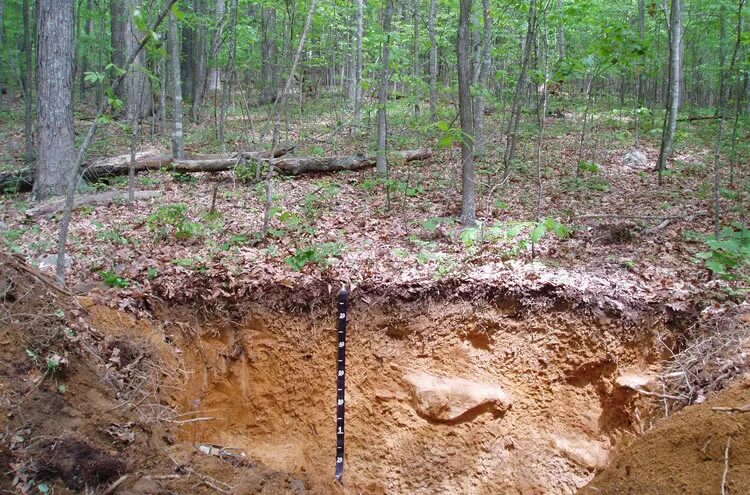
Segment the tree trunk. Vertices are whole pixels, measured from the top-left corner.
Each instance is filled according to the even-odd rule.
[[[521,114],[521,102],[525,89],[530,55],[536,28],[536,0],[531,0],[528,17],[526,37],[520,72],[516,85],[513,101],[511,107],[511,112],[507,126],[506,133],[507,138],[504,155],[503,164],[505,177],[509,174],[511,164],[514,158],[517,142],[517,137]]]
[[[483,0],[483,20],[482,43],[481,57],[478,72],[476,93],[474,105],[475,133],[475,144],[474,151],[476,155],[484,155],[485,151],[484,121],[485,101],[484,95],[492,61],[492,46],[491,42],[492,24],[490,5],[490,0]]]
[[[64,194],[69,181],[73,181],[74,159],[73,83],[74,45],[74,0],[38,0],[38,97],[39,147],[33,194],[34,200],[42,200],[51,196]]]
[[[377,116],[378,127],[377,140],[377,159],[376,174],[379,176],[387,176],[388,172],[388,166],[386,154],[387,138],[387,108],[389,77],[390,37],[391,26],[393,11],[393,0],[386,0],[386,4],[383,19],[383,29],[385,36],[382,47],[382,64],[380,76],[380,83]]]
[[[32,48],[31,26],[29,8],[29,0],[23,0],[24,47],[25,62],[24,73],[24,118],[25,140],[25,164],[30,165],[34,160],[33,114],[32,105],[32,76],[33,72],[32,61]]]
[[[557,6],[559,19],[556,33],[559,56],[559,60],[565,60],[565,44],[564,21],[564,0],[557,0]]]
[[[277,56],[276,29],[276,9],[266,6],[262,12],[262,25],[263,37],[261,51],[261,73],[260,77],[261,87],[260,91],[259,104],[263,105],[275,102],[277,97],[278,90],[277,75]]]
[[[142,0],[111,0],[112,32],[113,62],[118,68],[125,69],[124,64],[135,51],[143,35],[136,27],[132,17],[132,13],[136,7],[140,7]],[[149,114],[152,105],[151,88],[148,76],[136,67],[131,67],[128,72],[123,85],[117,92],[118,96],[125,101],[126,117],[129,121],[135,118],[140,119]],[[140,52],[134,63],[142,67],[146,66],[146,52]]]
[[[476,222],[476,189],[475,170],[473,158],[474,130],[474,121],[472,113],[471,82],[470,23],[472,0],[460,0],[460,8],[457,41],[457,63],[459,94],[459,110],[461,127],[463,136],[461,149],[462,161],[462,204],[460,221],[467,226],[473,226]]]
[[[419,118],[420,112],[420,103],[419,86],[417,82],[419,78],[419,11],[419,0],[415,0],[413,7],[413,57],[412,75],[413,79],[412,86],[412,92],[415,99],[414,104],[414,116]]]
[[[192,45],[193,75],[193,90],[192,105],[190,111],[191,120],[195,123],[199,123],[200,119],[200,110],[203,104],[203,100],[207,77],[207,30],[205,22],[200,22],[197,28],[193,33]],[[205,15],[206,10],[206,0],[195,0],[195,11],[200,15]]]
[[[299,175],[309,173],[322,173],[348,170],[350,171],[375,166],[377,161],[377,157],[361,155],[352,155],[350,156],[315,157],[305,157],[279,158],[270,160],[271,164],[282,173],[290,175]],[[432,150],[424,148],[419,149],[400,151],[393,154],[406,162],[419,161],[428,159],[433,156]]]
[[[172,142],[173,157],[176,159],[184,158],[183,114],[183,103],[181,77],[180,50],[177,29],[177,20],[171,11],[169,17],[169,23],[168,38],[173,78],[172,76],[173,88],[173,114],[174,124]]]
[[[4,0],[0,0],[0,47],[4,47],[5,40],[4,37],[4,11],[5,5]],[[0,50],[0,107],[2,106],[3,92],[3,70],[4,66],[3,65],[2,50]]]
[[[230,75],[229,79],[222,88],[222,93],[220,114],[218,126],[218,136],[222,152],[226,152],[225,125],[227,108],[232,91],[233,82],[234,78],[230,76],[234,70],[236,59],[237,33],[238,7],[238,0],[231,0],[231,22],[229,58],[229,67]]]
[[[646,58],[645,60],[645,54],[640,57],[639,63],[636,67],[637,72],[636,85],[636,91],[634,107],[634,149],[639,150],[640,128],[640,109],[643,104],[643,72],[645,69]],[[645,0],[638,0],[638,21],[639,38],[642,44],[645,37]]]
[[[362,72],[363,70],[363,46],[364,24],[364,0],[357,0],[357,25],[356,48],[355,73],[355,91],[354,114],[353,120],[355,133],[359,134],[360,130],[359,127],[361,123],[361,110],[363,102]]]
[[[430,76],[429,87],[429,96],[431,119],[433,122],[437,122],[437,78],[438,66],[436,28],[435,28],[437,12],[437,0],[431,0],[428,26],[430,42],[430,53],[429,72]]]
[[[672,154],[679,107],[682,67],[683,16],[684,0],[672,0],[670,15],[670,38],[669,51],[670,55],[669,68],[669,88],[667,112],[664,123],[660,152],[657,164],[659,186],[663,184],[663,172],[666,168],[666,161]]]
[[[79,94],[82,101],[85,97],[85,90],[86,84],[85,79],[85,75],[89,70],[89,54],[87,49],[85,48],[88,44],[92,37],[94,28],[94,11],[95,9],[94,0],[87,0],[87,16],[85,24],[84,33],[86,42],[83,49],[81,59],[81,68],[79,72]]]

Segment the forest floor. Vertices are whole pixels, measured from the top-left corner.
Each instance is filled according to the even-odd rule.
[[[695,255],[707,249],[703,237],[713,231],[711,120],[684,124],[663,186],[655,184],[659,131],[646,120],[641,148],[652,167],[638,171],[624,165],[623,156],[632,149],[631,118],[600,103],[582,157],[599,165],[575,180],[580,138],[580,104],[556,100],[543,145],[543,200],[540,218],[555,220],[531,250],[537,191],[535,125],[524,126],[514,173],[486,199],[503,153],[502,121],[489,115],[487,154],[479,160],[481,228],[464,230],[456,221],[460,208],[460,150],[440,127],[412,117],[404,104],[391,115],[391,150],[428,146],[436,153],[429,162],[392,163],[388,181],[376,181],[373,170],[275,179],[269,236],[261,237],[266,192],[251,170],[190,175],[159,171],[138,175],[138,188],[163,192],[154,199],[74,211],[69,244],[68,287],[79,297],[54,295],[65,315],[73,312],[93,335],[82,351],[41,345],[19,338],[5,378],[22,369],[27,379],[6,386],[7,398],[32,397],[38,414],[29,421],[54,438],[41,394],[79,402],[80,385],[102,372],[91,369],[81,383],[66,379],[66,392],[60,392],[24,350],[40,357],[93,352],[113,375],[114,390],[100,390],[97,429],[72,420],[66,428],[98,449],[113,450],[111,436],[129,438],[132,428],[152,428],[125,442],[130,465],[111,468],[112,477],[83,483],[111,483],[136,468],[117,493],[149,493],[166,482],[171,490],[244,493],[332,492],[326,477],[334,431],[326,432],[333,356],[330,309],[341,282],[352,284],[354,339],[351,353],[351,444],[347,461],[353,489],[367,493],[431,493],[437,482],[444,492],[571,493],[588,482],[625,445],[674,408],[703,400],[749,370],[747,278],[713,279]],[[515,400],[512,410],[445,423],[409,407],[409,378],[415,371],[501,385]],[[369,142],[353,138],[342,124],[344,111],[326,100],[312,104],[286,128],[285,142],[296,144],[295,156],[323,156],[372,151]],[[5,249],[44,271],[55,248],[59,218],[28,219],[28,194],[2,196],[0,239]],[[734,187],[721,191],[724,222],[749,223],[750,176],[746,165],[738,167]],[[227,151],[259,151],[258,135],[268,135],[268,116],[258,111],[250,134],[240,118],[229,119]],[[224,473],[221,460],[195,453],[188,446],[204,442],[241,448],[254,461]],[[103,127],[90,158],[127,154],[130,130],[114,124]],[[2,167],[19,167],[23,151],[17,118],[0,127]],[[213,121],[188,129],[187,152],[218,153]],[[661,388],[634,394],[616,383],[626,373],[661,377]],[[16,474],[35,475],[29,460],[39,453],[15,442],[7,454]],[[728,430],[741,449],[748,440],[741,413]],[[126,358],[126,341],[138,342],[151,359]],[[169,150],[168,140],[154,135],[139,147]],[[684,383],[668,383],[673,366],[693,376]],[[124,189],[127,179],[115,178],[92,189]],[[711,451],[711,468],[723,469],[723,452]],[[730,397],[732,407],[749,398],[745,387]],[[53,466],[47,477],[59,476],[72,489],[61,466]],[[746,460],[734,458],[730,473],[740,473]],[[40,308],[22,306],[12,314],[37,314]],[[82,135],[88,123],[81,114],[76,128]],[[733,474],[729,485],[738,489],[743,481]],[[33,445],[50,453],[56,443]],[[435,464],[448,475],[433,479]],[[214,419],[183,423],[205,414]],[[69,418],[90,414],[74,408]],[[62,318],[45,309],[45,318]]]

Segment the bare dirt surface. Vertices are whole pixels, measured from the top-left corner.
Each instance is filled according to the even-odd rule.
[[[652,495],[668,493],[681,494],[712,494],[725,493],[722,489],[722,479],[726,480],[725,487],[726,493],[735,494],[746,493],[750,485],[750,378],[746,378],[704,403],[687,408],[657,423],[656,427],[635,441],[584,489],[580,491],[579,495],[614,494]]]
[[[161,359],[163,339],[125,314],[102,320],[90,316],[71,295],[56,288],[51,280],[14,258],[0,253],[0,412],[0,493],[99,493],[106,492],[136,495],[171,493],[265,493],[281,494],[305,491],[305,479],[268,469],[249,460],[231,460],[227,462],[197,452],[192,445],[175,443],[180,419],[165,397],[172,373]]]

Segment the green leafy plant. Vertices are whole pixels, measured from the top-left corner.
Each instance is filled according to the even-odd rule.
[[[748,277],[740,273],[743,267],[750,265],[750,230],[738,221],[729,226],[723,227],[718,237],[714,235],[705,237],[705,242],[709,249],[696,255],[696,260],[703,262],[712,273],[726,280],[734,280]]]
[[[241,163],[237,165],[234,170],[236,179],[239,182],[243,184],[251,184],[255,183],[258,177],[263,177],[265,174],[264,168],[255,161],[254,160],[246,163]],[[261,167],[260,172],[258,169],[259,165]]]
[[[146,221],[149,228],[156,240],[164,240],[172,233],[177,240],[188,239],[199,236],[202,231],[202,225],[191,221],[187,215],[187,206],[183,204],[164,205],[149,216]]]
[[[188,173],[178,172],[173,172],[172,177],[174,181],[179,183],[190,184],[195,183],[199,180],[193,175]]]
[[[343,250],[343,245],[339,243],[322,243],[297,249],[295,253],[285,258],[285,262],[293,269],[300,272],[307,264],[316,264],[324,268],[328,267],[332,258],[338,258],[341,254]]]
[[[101,271],[100,275],[107,286],[115,288],[128,288],[130,285],[130,281],[123,277],[112,271]]]

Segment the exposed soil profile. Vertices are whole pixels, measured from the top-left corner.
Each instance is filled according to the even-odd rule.
[[[335,444],[336,316],[322,304],[307,311],[289,311],[248,303],[235,313],[212,313],[185,306],[157,306],[151,318],[138,318],[103,304],[103,297],[77,298],[56,288],[38,273],[9,258],[0,274],[4,332],[0,341],[0,427],[3,433],[0,451],[0,489],[8,493],[39,493],[42,486],[57,493],[165,494],[388,493],[547,494],[580,493],[719,493],[726,439],[732,437],[727,485],[733,495],[747,488],[748,414],[716,412],[712,406],[740,407],[750,401],[747,382],[660,422],[658,404],[633,390],[648,390],[664,359],[664,344],[680,331],[657,314],[630,320],[560,304],[531,310],[501,301],[472,302],[437,298],[391,303],[363,297],[352,302],[347,347],[347,453],[343,488],[333,482]]]
[[[346,486],[355,492],[380,493],[572,493],[591,478],[595,469],[604,467],[625,432],[636,428],[635,395],[615,386],[614,380],[623,372],[643,372],[659,358],[644,335],[605,319],[594,321],[562,311],[536,316],[516,316],[496,307],[463,303],[425,306],[416,304],[390,308],[360,307],[351,313],[347,362],[347,431]],[[178,401],[183,410],[201,410],[217,419],[185,424],[179,438],[190,443],[205,442],[241,448],[272,469],[307,474],[315,487],[323,487],[333,474],[336,336],[334,320],[293,317],[255,308],[244,321],[227,326],[208,325],[191,334],[174,329],[182,369],[193,370]],[[506,405],[493,392],[509,395]]]

